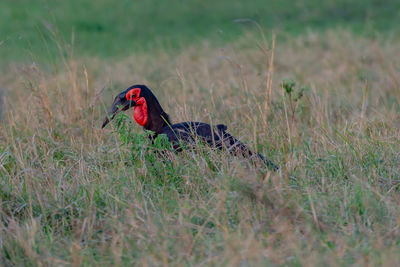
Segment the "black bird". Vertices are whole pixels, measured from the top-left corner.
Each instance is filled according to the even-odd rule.
[[[220,149],[225,149],[234,155],[241,155],[252,159],[257,158],[261,160],[269,167],[274,170],[278,170],[278,167],[259,153],[254,153],[245,145],[227,132],[227,126],[220,124],[213,127],[209,124],[201,122],[185,122],[172,124],[167,113],[165,112],[152,92],[146,85],[133,85],[116,96],[112,105],[102,125],[102,129],[113,119],[118,112],[127,110],[132,106],[134,109],[133,116],[136,122],[146,130],[154,132],[153,138],[160,134],[165,134],[175,149],[179,150],[181,141],[191,144],[195,144],[196,140],[200,140],[211,146]]]

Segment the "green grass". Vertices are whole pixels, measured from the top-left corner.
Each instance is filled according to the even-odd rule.
[[[39,60],[47,59],[51,61],[58,50],[53,39],[73,44],[74,52],[80,56],[111,57],[124,56],[141,51],[151,51],[155,49],[172,50],[203,41],[205,37],[212,44],[221,44],[233,41],[247,31],[257,29],[252,23],[234,23],[238,19],[250,19],[258,22],[268,35],[272,32],[301,34],[309,29],[320,30],[342,27],[351,29],[358,34],[373,36],[377,33],[390,33],[399,29],[396,22],[400,14],[400,3],[395,0],[378,1],[374,0],[331,1],[303,0],[294,2],[289,0],[275,1],[264,1],[260,0],[248,1],[237,0],[205,1],[186,1],[182,0],[162,1],[149,0],[145,1],[110,1],[106,0],[92,1],[84,0],[58,1],[38,0],[34,1],[26,0],[12,1],[0,1],[0,56],[3,62]]]
[[[397,16],[399,4],[395,1],[276,1],[266,4],[261,1],[207,3],[203,1],[93,2],[57,1],[20,1],[0,1],[0,53],[3,66],[0,82],[4,97],[4,115],[0,123],[0,266],[173,265],[252,266],[369,265],[398,266],[400,262],[400,166],[400,95],[399,80],[400,60]],[[227,124],[229,132],[280,166],[278,173],[203,146],[180,153],[157,153],[166,146],[162,139],[153,146],[128,112],[102,130],[100,126],[114,95],[135,83],[144,83],[150,87],[174,123],[191,120]],[[252,18],[264,28],[266,42],[251,23],[231,23],[238,18]],[[272,31],[278,34],[273,50]],[[71,48],[70,41],[73,30],[75,40]]]
[[[315,265],[325,263],[332,265],[398,265],[400,234],[399,164],[400,148],[398,115],[400,110],[397,73],[400,60],[397,41],[381,39],[373,42],[363,37],[354,37],[351,32],[330,31],[324,34],[311,32],[299,37],[292,37],[276,47],[272,83],[267,79],[272,50],[261,50],[250,32],[223,51],[204,44],[195,46],[174,57],[166,52],[136,55],[123,60],[112,59],[112,68],[108,67],[109,59],[57,58],[65,67],[49,71],[37,66],[10,69],[4,76],[7,83],[7,117],[0,127],[0,213],[1,261],[7,265],[162,265],[240,265]],[[153,152],[163,147],[162,141],[151,147],[140,128],[126,116],[122,116],[123,127],[116,131],[117,120],[102,131],[100,125],[113,95],[138,80],[151,87],[174,122],[193,120],[227,124],[230,132],[281,166],[280,171],[271,173],[265,168],[205,147],[167,155]]]

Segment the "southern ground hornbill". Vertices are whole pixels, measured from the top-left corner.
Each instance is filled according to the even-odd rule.
[[[154,132],[153,138],[160,134],[165,134],[172,145],[177,150],[180,146],[180,142],[195,144],[196,140],[202,141],[213,147],[220,149],[225,149],[234,155],[241,155],[248,158],[262,160],[270,169],[278,170],[278,167],[259,153],[254,153],[244,144],[228,133],[226,125],[219,124],[212,127],[210,124],[199,122],[185,122],[172,124],[167,113],[165,113],[157,99],[148,87],[144,85],[133,85],[116,96],[112,105],[102,125],[102,129],[113,119],[118,112],[127,110],[132,106],[134,109],[133,116],[136,122],[146,130]]]

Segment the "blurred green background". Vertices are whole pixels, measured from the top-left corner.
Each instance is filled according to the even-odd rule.
[[[155,49],[175,50],[205,39],[212,44],[221,44],[235,39],[245,31],[257,30],[253,23],[234,23],[238,19],[252,19],[261,25],[266,34],[278,33],[278,38],[284,38],[285,34],[299,34],[310,29],[318,31],[335,28],[347,28],[358,34],[374,37],[375,34],[398,34],[400,25],[400,0],[341,0],[331,1],[309,0],[287,0],[271,1],[255,0],[251,1],[241,0],[170,0],[166,1],[148,0],[135,1],[87,0],[1,0],[0,5],[0,55],[3,62],[25,61],[31,60],[33,55],[36,60],[51,58],[53,53],[57,51],[57,42],[69,44],[73,43],[74,54],[81,56],[113,57]]]

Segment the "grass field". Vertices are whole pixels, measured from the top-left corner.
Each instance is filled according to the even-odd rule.
[[[186,1],[169,6],[165,4],[153,12],[168,13],[154,24],[147,22],[152,31],[142,37],[147,47],[158,47],[152,50],[131,53],[125,44],[113,44],[112,40],[123,40],[118,26],[114,35],[110,21],[102,34],[75,32],[76,40],[109,40],[104,44],[90,45],[76,41],[73,47],[64,39],[71,24],[58,16],[60,33],[41,44],[41,37],[31,33],[33,63],[29,57],[23,56],[24,46],[16,44],[6,55],[0,80],[5,102],[0,132],[0,263],[7,266],[151,265],[235,265],[247,266],[282,265],[375,265],[394,266],[400,264],[400,167],[398,163],[400,159],[400,44],[395,23],[396,2],[379,5],[372,0],[359,14],[380,14],[381,19],[369,24],[364,15],[349,21],[328,21],[323,15],[325,6],[335,11],[347,6],[345,1],[316,8],[316,1],[303,2],[319,11],[314,21],[326,21],[308,30],[298,25],[296,31],[282,27],[274,43],[268,22],[259,20],[265,32],[265,40],[259,31],[247,28],[229,30],[231,37],[220,41],[212,32],[223,18],[236,19],[240,7],[232,6],[233,11],[226,10],[223,4],[197,40],[184,30],[173,53],[168,45],[166,17],[182,17],[165,11]],[[117,131],[115,123],[101,131],[100,126],[114,95],[135,83],[145,83],[152,89],[174,122],[193,120],[226,124],[230,132],[281,166],[277,173],[207,148],[183,152],[163,160],[150,151],[158,149],[144,141],[141,127],[127,120],[127,129]],[[21,20],[35,21],[40,13],[38,2],[16,1],[16,5],[24,6]],[[110,6],[98,4],[98,13],[107,21],[123,11],[123,5],[107,14]],[[60,12],[75,18],[86,14],[60,1]],[[276,4],[276,15],[294,12],[284,0],[282,5]],[[256,1],[251,8],[269,14],[275,13]],[[6,1],[0,3],[0,13],[5,7],[18,13],[15,6]],[[353,19],[352,7],[365,2],[355,0],[346,10]],[[0,24],[11,33],[20,26]],[[366,34],[356,31],[368,27],[372,30]],[[12,37],[9,43],[3,42],[0,47],[10,47]],[[297,24],[288,18],[287,27]],[[139,2],[151,11],[152,5]],[[194,6],[208,8],[199,1]],[[84,1],[91,8],[93,2]]]
[[[171,0],[167,1],[149,0],[132,1],[126,0],[113,1],[107,0],[72,0],[66,1],[32,0],[2,0],[0,6],[0,66],[9,61],[53,61],[59,52],[54,40],[73,44],[74,52],[78,57],[102,57],[123,58],[127,55],[142,52],[150,52],[157,48],[166,51],[179,51],[188,44],[194,44],[206,40],[212,44],[219,45],[229,42],[233,42],[245,32],[257,29],[252,23],[246,22],[237,23],[237,19],[248,19],[256,21],[268,34],[279,33],[278,38],[285,39],[286,34],[301,34],[310,29],[321,30],[336,28],[346,28],[359,35],[370,36],[399,33],[400,2],[396,0],[336,0],[332,1],[304,0],[293,1],[289,0],[272,1],[258,0],[247,1],[243,0]]]

